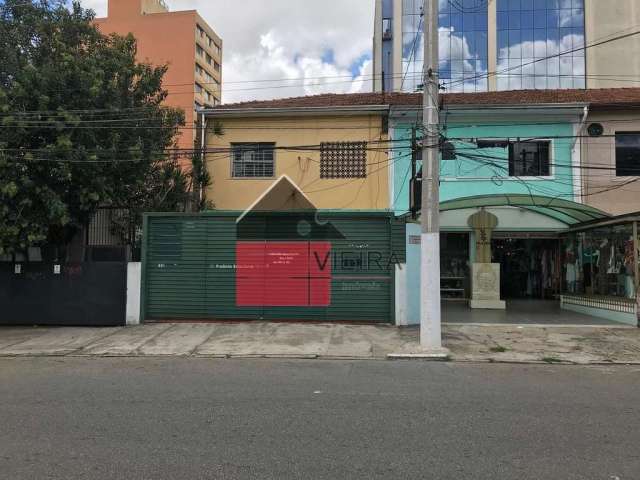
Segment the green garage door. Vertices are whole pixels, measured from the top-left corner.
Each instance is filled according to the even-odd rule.
[[[395,264],[405,262],[405,223],[384,212],[369,212],[271,213],[238,220],[238,212],[215,212],[201,215],[148,215],[145,220],[143,263],[143,312],[145,320],[212,319],[342,321],[392,323],[394,319]]]

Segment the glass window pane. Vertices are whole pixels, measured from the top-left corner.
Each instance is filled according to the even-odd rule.
[[[488,53],[488,40],[487,36],[488,22],[488,11],[487,2],[478,0],[458,0],[453,4],[447,0],[441,0],[440,5],[446,7],[441,11],[452,11],[446,20],[441,14],[440,19],[440,56],[445,65],[441,65],[441,76],[448,91],[476,91],[479,87],[480,78],[487,73],[486,69]],[[412,49],[405,46],[408,40],[403,38],[403,48],[405,60],[407,51]],[[486,90],[486,82],[481,82],[482,89]]]
[[[629,133],[626,132],[622,133],[616,133],[616,176],[640,176],[640,134],[631,132]]]

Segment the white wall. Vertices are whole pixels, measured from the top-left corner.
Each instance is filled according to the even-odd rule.
[[[395,324],[398,326],[405,326],[409,325],[407,315],[407,264],[396,265],[395,280]]]
[[[131,326],[140,324],[141,289],[141,263],[137,262],[138,263],[128,263],[127,268],[127,293],[126,316],[126,325]]]
[[[627,80],[639,78],[640,74],[640,37],[636,35],[600,45],[586,50],[587,88],[618,88],[631,86]],[[586,41],[587,45],[636,31],[640,21],[640,2],[636,0],[585,0],[585,15]]]

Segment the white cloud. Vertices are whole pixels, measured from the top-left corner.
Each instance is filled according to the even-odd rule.
[[[585,39],[583,35],[570,34],[565,36],[558,41],[550,40],[543,40],[523,42],[507,48],[502,48],[499,53],[500,58],[498,62],[497,71],[504,73],[497,78],[499,90],[578,88],[584,88],[585,62],[584,57],[568,55],[558,56],[563,52],[569,52],[585,45]],[[533,61],[534,56],[538,58],[545,58],[547,60]]]
[[[371,54],[374,8],[374,0],[325,0],[321,1],[283,0],[241,0],[234,2],[227,0],[166,0],[172,11],[195,9],[223,39],[223,101],[229,102],[253,99],[262,99],[327,92],[350,92],[371,90],[371,83],[361,76],[371,74],[371,62],[363,58]],[[93,8],[100,17],[106,15],[106,0],[82,0],[83,6]],[[358,77],[352,78],[352,68],[358,64]],[[245,83],[257,80],[278,80],[273,82]],[[335,77],[322,80],[313,77]]]

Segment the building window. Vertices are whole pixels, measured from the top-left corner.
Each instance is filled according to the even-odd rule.
[[[509,144],[509,176],[516,177],[545,177],[550,176],[550,159],[551,143],[548,141],[539,141],[535,142],[513,142]]]
[[[348,178],[365,178],[367,171],[367,142],[328,142],[320,144],[320,170],[321,178],[325,179]]]
[[[447,92],[467,92],[486,91],[488,87],[488,2],[484,0],[462,0],[458,1],[441,1],[438,22],[440,53],[439,76]],[[402,0],[402,53],[401,90],[406,91],[415,91],[422,86],[424,73],[422,47],[424,40],[425,22],[430,21],[423,16],[423,2],[419,0]],[[383,22],[383,41],[387,34]]]
[[[385,18],[382,20],[383,40],[390,40],[392,39],[393,27],[393,19],[389,18]]]
[[[217,56],[220,56],[221,52],[221,47],[217,45],[213,39],[209,38],[208,39],[209,43],[209,47],[213,49],[213,50]]]
[[[205,32],[204,31],[200,25],[197,25],[197,32],[199,36],[203,38],[205,36]]]
[[[202,67],[200,65],[196,64],[195,67],[196,74],[203,75],[204,75],[204,71]]]
[[[232,145],[232,178],[270,178],[274,176],[274,155],[275,143],[236,143]]]
[[[441,55],[439,68],[441,81],[448,92],[471,92],[488,90],[488,2],[476,0],[441,2],[442,6],[439,17],[439,38]],[[412,33],[408,34],[403,31],[403,57],[409,57],[413,50],[415,66],[409,68],[405,85],[412,74],[415,82],[422,83],[422,75],[423,69],[420,49],[414,48],[411,39],[415,37]],[[419,0],[414,0],[414,13],[413,17],[406,14],[405,21],[414,31],[418,31],[418,25],[421,36],[425,20],[420,23],[420,18],[415,14],[422,4]]]
[[[206,79],[206,83],[210,85],[215,85],[213,86],[219,87],[219,81],[216,80],[210,73],[205,70],[201,68],[199,72],[197,66],[196,70],[198,73]]]
[[[204,89],[203,88],[199,83],[195,83],[195,89],[196,93],[201,94],[203,94]]]
[[[615,134],[616,144],[616,176],[640,176],[640,132],[624,132]]]
[[[204,50],[200,45],[196,44],[196,54],[199,56],[204,56],[205,54]]]
[[[220,64],[218,62],[214,62],[214,69],[217,73],[218,72],[220,71]]]
[[[212,57],[208,54],[206,54],[206,61],[208,65],[212,65],[213,60]]]
[[[210,105],[216,105],[216,100],[217,100],[215,96],[209,92],[210,91],[205,90],[205,94],[207,101]]]
[[[585,88],[585,27],[584,0],[550,0],[546,1],[522,0],[497,0],[497,28],[498,90],[541,89],[575,88],[580,89]]]

